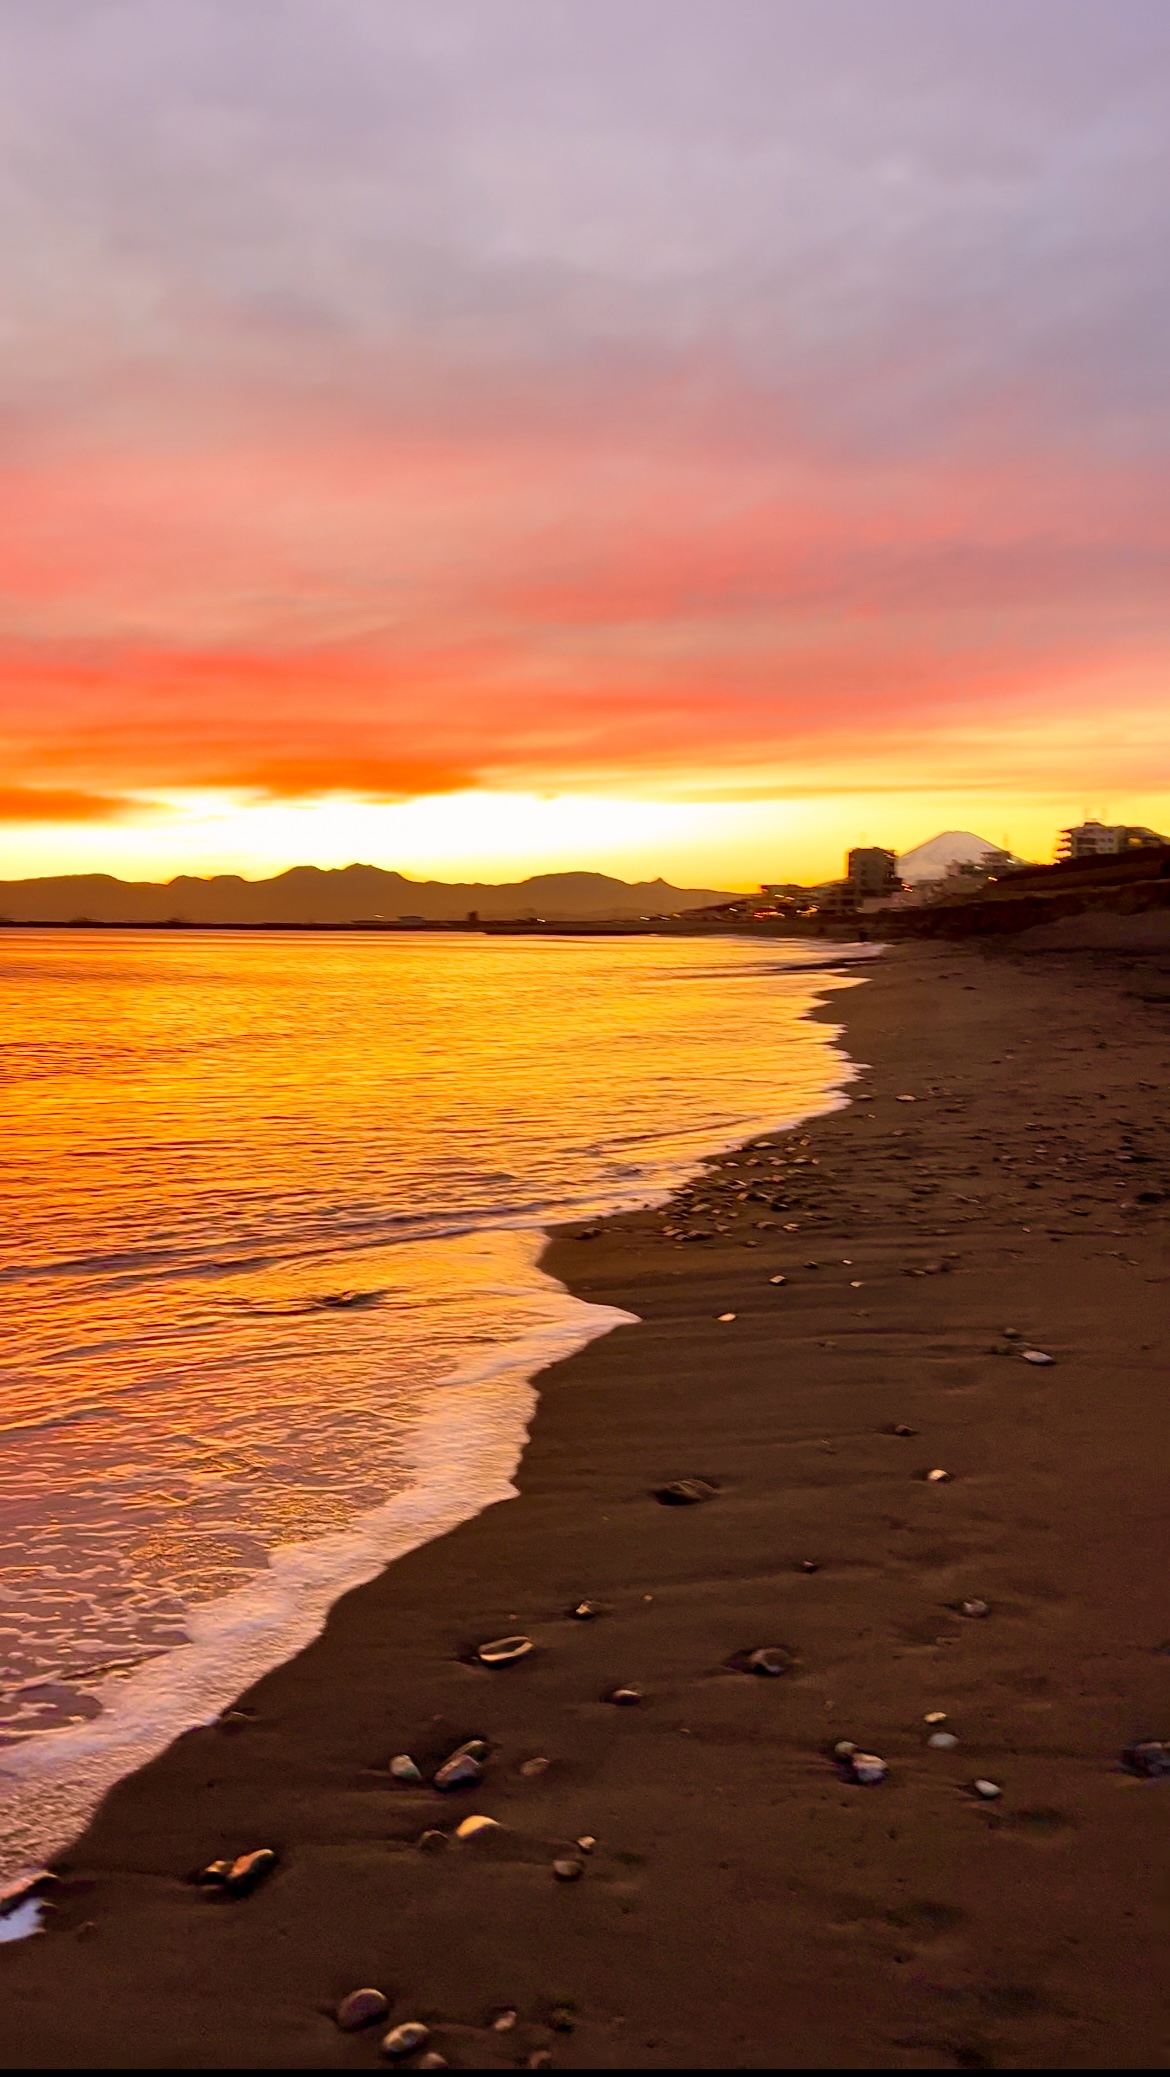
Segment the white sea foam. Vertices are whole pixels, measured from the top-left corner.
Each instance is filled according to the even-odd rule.
[[[93,1684],[101,1715],[7,1750],[0,1768],[0,1823],[5,1845],[0,1877],[9,1890],[30,1879],[76,1835],[107,1790],[122,1776],[146,1763],[184,1730],[211,1721],[264,1672],[292,1657],[319,1634],[336,1599],[421,1544],[443,1535],[488,1506],[517,1496],[513,1481],[538,1398],[530,1381],[536,1373],[636,1315],[577,1299],[534,1267],[545,1236],[529,1236],[534,1275],[561,1294],[561,1316],[489,1358],[470,1361],[433,1394],[407,1440],[413,1484],[336,1535],[274,1550],[268,1568],[240,1589],[189,1612],[190,1641],[150,1660],[125,1679]]]

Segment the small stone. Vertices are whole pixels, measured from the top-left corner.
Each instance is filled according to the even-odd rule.
[[[834,1756],[841,1761],[851,1759],[857,1749],[855,1744],[848,1740],[840,1740],[834,1746]]]
[[[418,1843],[420,1850],[429,1854],[434,1854],[442,1851],[448,1846],[448,1837],[445,1832],[437,1828],[428,1828],[420,1837]]]
[[[938,1483],[951,1482],[952,1474],[947,1470],[940,1468],[932,1468],[926,1475],[927,1483]]]
[[[516,2008],[506,2007],[500,2009],[490,2022],[492,2030],[501,2033],[513,2030],[516,2025],[518,2016]]]
[[[783,1225],[782,1230],[787,1233],[796,1233],[799,1229],[799,1222],[788,1222]]]
[[[411,1756],[407,1754],[399,1754],[392,1759],[389,1766],[389,1772],[394,1779],[406,1783],[420,1783],[423,1778],[421,1771]]]
[[[627,1707],[637,1705],[642,1699],[641,1691],[635,1688],[626,1686],[620,1686],[611,1691],[605,1699],[614,1705]]]
[[[551,1761],[546,1756],[534,1756],[521,1764],[519,1771],[522,1777],[530,1779],[540,1776],[549,1768]]]
[[[470,1753],[466,1752],[452,1756],[434,1775],[434,1785],[436,1789],[446,1792],[476,1784],[482,1777],[484,1771],[483,1764]]]
[[[854,1781],[862,1785],[875,1785],[884,1781],[888,1773],[887,1763],[877,1755],[855,1751],[849,1757],[848,1766],[851,1777]]]
[[[774,1286],[781,1286],[786,1284],[787,1280],[786,1276],[779,1274],[771,1277],[769,1281]]]
[[[464,1819],[455,1829],[455,1838],[465,1843],[482,1838],[489,1833],[502,1828],[497,1821],[485,1815],[475,1814]]]
[[[572,2032],[575,2026],[576,2014],[572,2005],[562,2003],[554,2006],[549,2015],[550,2024],[555,2031],[565,2033]]]
[[[525,2066],[530,2069],[545,2069],[551,2066],[552,2058],[549,2050],[542,2048],[534,2051],[528,2056]]]
[[[991,1780],[984,1778],[976,1778],[971,1784],[973,1793],[982,1800],[992,1801],[1000,1798],[1003,1792],[1001,1787]]]
[[[912,1103],[916,1101],[916,1097],[911,1094],[901,1094],[896,1097],[896,1100],[902,1103]]]
[[[417,2067],[423,2069],[435,2069],[450,2067],[447,2058],[437,2051],[430,2050],[419,2058]]]
[[[573,1618],[582,1621],[594,1619],[607,1612],[604,1603],[587,1599],[576,1604],[569,1612]]]
[[[928,1724],[935,1725],[943,1723],[947,1720],[947,1713],[942,1711],[937,1710],[926,1713],[923,1721]]]
[[[954,1734],[943,1731],[932,1733],[927,1742],[930,1748],[941,1750],[953,1750],[958,1746],[959,1740]]]
[[[883,1432],[889,1435],[904,1438],[914,1437],[918,1432],[912,1427],[905,1423],[892,1423],[887,1425]]]
[[[990,1605],[984,1600],[977,1598],[971,1598],[960,1602],[959,1611],[964,1617],[971,1619],[983,1619],[990,1615]]]
[[[521,1635],[488,1642],[478,1647],[475,1656],[484,1666],[497,1667],[512,1664],[532,1653],[534,1648],[531,1638]]]
[[[731,1311],[717,1316],[718,1323],[729,1323],[736,1320],[737,1315]]]
[[[277,1855],[272,1849],[264,1848],[237,1857],[231,1864],[225,1879],[225,1886],[233,1896],[245,1896],[271,1873],[277,1864]]]
[[[430,2037],[430,2029],[420,2021],[401,2023],[384,2036],[380,2045],[382,2054],[398,2061],[416,2053],[425,2047]]]
[[[210,1887],[225,1887],[233,1863],[228,1859],[219,1859],[207,1865],[192,1878],[196,1885]]]
[[[700,1479],[688,1478],[671,1482],[655,1490],[654,1496],[662,1505],[681,1506],[697,1504],[708,1500],[714,1496],[715,1488],[706,1481]]]
[[[764,1677],[776,1677],[786,1674],[792,1670],[793,1661],[791,1655],[778,1647],[764,1647],[753,1650],[743,1661],[744,1671]]]
[[[814,1574],[820,1570],[820,1561],[810,1558],[805,1558],[800,1563],[799,1569],[806,1574]]]
[[[851,1280],[850,1288],[855,1290],[863,1287],[861,1280]]]
[[[363,1988],[350,1993],[340,2002],[335,2016],[338,2027],[344,2031],[355,2031],[382,2019],[389,2009],[388,2000],[382,1992],[373,1988]]]
[[[1012,1339],[1016,1339],[1020,1338],[1020,1331],[1014,1327],[1002,1327],[1001,1332],[1007,1338]]]
[[[1126,1748],[1122,1755],[1123,1763],[1129,1770],[1149,1779],[1153,1779],[1170,1776],[1170,1741],[1146,1739],[1136,1741]]]
[[[579,1880],[584,1871],[583,1862],[575,1858],[564,1857],[555,1859],[552,1864],[553,1873],[557,1880],[563,1882],[573,1882]]]
[[[592,1835],[583,1835],[575,1841],[578,1850],[588,1855],[592,1853],[597,1843],[596,1838]]]
[[[810,1260],[804,1263],[805,1270],[816,1270],[820,1266],[818,1262]]]
[[[1055,1360],[1050,1354],[1034,1349],[1029,1349],[1022,1352],[1023,1361],[1036,1366],[1051,1366]]]

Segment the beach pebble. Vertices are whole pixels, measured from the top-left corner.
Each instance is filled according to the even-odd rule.
[[[273,1871],[277,1864],[277,1855],[272,1849],[264,1848],[237,1857],[230,1865],[224,1883],[232,1895],[245,1896]]]
[[[1003,1792],[1001,1786],[986,1778],[976,1778],[971,1785],[973,1793],[982,1800],[992,1801],[1000,1798]]]
[[[609,1692],[605,1699],[617,1706],[632,1706],[640,1703],[642,1698],[641,1691],[635,1688],[626,1686],[620,1686]]]
[[[917,1432],[914,1428],[905,1423],[892,1423],[887,1425],[882,1432],[892,1436],[907,1438],[916,1436]]]
[[[924,1718],[924,1722],[931,1725],[943,1724],[947,1719],[947,1712],[936,1710],[926,1713]]]
[[[430,2050],[419,2058],[417,2067],[421,2069],[431,2069],[446,2068],[450,2066],[447,2059],[437,2051]]]
[[[579,1880],[584,1871],[583,1862],[575,1858],[561,1857],[553,1860],[552,1869],[557,1880],[563,1882],[573,1882]]]
[[[576,1604],[569,1612],[574,1619],[581,1620],[592,1620],[607,1612],[604,1604],[595,1600],[585,1599]]]
[[[444,1792],[473,1785],[481,1779],[484,1769],[481,1761],[468,1752],[453,1755],[434,1775],[434,1787]]]
[[[911,1094],[901,1094],[896,1097],[896,1100],[902,1103],[911,1103],[916,1101],[916,1097]]]
[[[197,1885],[209,1887],[221,1887],[225,1885],[232,1866],[231,1860],[226,1858],[214,1861],[203,1868],[192,1878]]]
[[[1170,1741],[1148,1739],[1135,1742],[1126,1748],[1122,1755],[1123,1763],[1129,1770],[1150,1779],[1170,1776]]]
[[[654,1490],[654,1496],[661,1504],[669,1506],[683,1506],[701,1503],[713,1497],[716,1489],[706,1481],[694,1478],[687,1478],[671,1482]]]
[[[455,1838],[463,1842],[467,1842],[482,1838],[493,1831],[502,1829],[498,1821],[482,1814],[473,1814],[464,1819],[455,1829]]]
[[[875,1785],[884,1781],[888,1773],[887,1763],[879,1756],[854,1750],[848,1760],[848,1771],[853,1780],[862,1785]]]
[[[496,1667],[511,1664],[529,1655],[534,1649],[531,1638],[521,1635],[489,1641],[478,1647],[475,1656],[485,1666]]]
[[[392,1759],[389,1766],[389,1771],[393,1778],[404,1783],[417,1783],[422,1781],[422,1772],[409,1754],[399,1754]]]
[[[1049,1366],[1053,1364],[1055,1359],[1049,1354],[1035,1349],[1029,1349],[1022,1352],[1022,1357],[1024,1361],[1037,1366]]]
[[[510,2007],[505,2007],[500,2009],[492,2019],[490,2023],[492,2030],[501,2033],[511,2031],[516,2025],[518,2016],[516,2008]]]
[[[780,1286],[786,1284],[787,1280],[786,1276],[780,1274],[772,1276],[769,1280],[773,1286]]]
[[[821,1570],[820,1561],[810,1558],[805,1558],[800,1563],[799,1569],[806,1574],[813,1574]]]
[[[521,1763],[519,1771],[523,1778],[536,1778],[545,1772],[551,1764],[549,1758],[542,1756],[535,1756]]]
[[[383,2038],[380,2045],[382,2054],[398,2061],[416,2053],[427,2045],[430,2037],[430,2029],[420,2021],[404,2022],[390,2030]]]
[[[854,1742],[847,1740],[840,1740],[834,1746],[833,1751],[836,1758],[843,1761],[851,1758],[857,1749]]]
[[[583,1835],[575,1841],[578,1850],[586,1854],[592,1854],[597,1842],[593,1835]]]
[[[525,2066],[530,2069],[545,2069],[551,2066],[552,2059],[550,2051],[542,2048],[534,2051],[528,2056]]]
[[[940,1750],[953,1750],[958,1746],[959,1740],[954,1734],[943,1731],[933,1732],[927,1741],[930,1748]]]
[[[947,1470],[940,1468],[933,1468],[926,1475],[927,1482],[936,1483],[951,1482],[952,1474]]]
[[[732,1312],[727,1312],[717,1316],[718,1323],[729,1323],[735,1321],[737,1316]]]
[[[742,1660],[743,1670],[764,1677],[775,1677],[791,1672],[793,1663],[791,1655],[778,1647],[762,1647],[752,1651]]]
[[[971,1598],[960,1602],[959,1611],[964,1617],[972,1619],[980,1619],[988,1617],[991,1611],[990,1606],[986,1601],[979,1598]]]
[[[389,2008],[386,1996],[379,1990],[372,1988],[363,1988],[350,1993],[340,2002],[335,2016],[338,2027],[345,2031],[354,2031],[376,2022],[385,2016]]]
[[[418,1845],[421,1851],[432,1854],[443,1851],[447,1847],[448,1841],[447,1834],[438,1828],[429,1828],[423,1832],[418,1841]]]

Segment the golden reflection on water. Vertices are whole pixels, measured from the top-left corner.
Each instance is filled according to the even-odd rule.
[[[516,1335],[555,1318],[560,1299],[531,1272],[525,1229],[647,1194],[711,1147],[818,1106],[834,1072],[823,1027],[801,1021],[821,976],[774,972],[775,954],[735,942],[456,939],[0,932],[0,1282],[0,1431],[6,1443],[0,1475],[0,1631],[11,1689],[63,1669],[155,1652],[181,1635],[184,1610],[252,1577],[276,1547],[331,1534],[409,1479],[409,1429],[423,1398],[478,1353],[487,1369]]]

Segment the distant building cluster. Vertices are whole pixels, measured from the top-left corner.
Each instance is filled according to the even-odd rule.
[[[964,897],[994,891],[997,883],[1021,876],[1024,882],[1051,874],[1055,868],[1031,866],[1004,847],[988,844],[970,832],[945,832],[902,860],[910,876],[901,876],[898,854],[886,847],[862,845],[848,851],[843,877],[809,886],[798,883],[764,883],[758,893],[690,912],[691,918],[733,927],[738,923],[771,921],[814,932],[834,922],[863,926],[866,916],[893,909],[916,909],[963,901]],[[1147,847],[1169,846],[1170,840],[1147,828],[1090,821],[1061,832],[1056,863],[1138,852]]]

